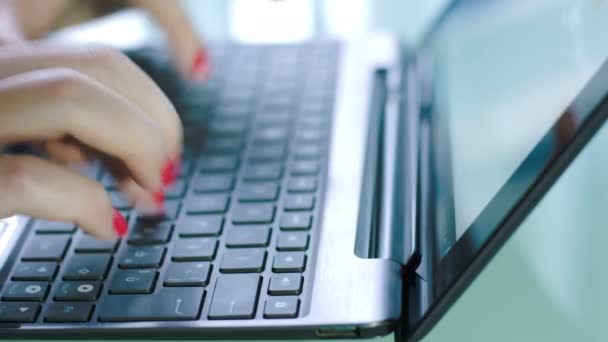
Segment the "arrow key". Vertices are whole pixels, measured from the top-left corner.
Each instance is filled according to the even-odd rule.
[[[33,323],[36,319],[40,310],[41,305],[36,303],[0,303],[0,323]]]

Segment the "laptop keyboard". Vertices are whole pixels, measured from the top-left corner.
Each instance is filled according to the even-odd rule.
[[[109,173],[94,165],[84,171],[105,185],[115,207],[128,217],[130,228],[125,240],[100,241],[84,233],[69,223],[38,220],[33,222],[0,293],[0,323],[74,323],[115,322],[297,318],[305,314],[312,283],[325,177],[339,46],[331,43],[301,45],[257,46],[226,45],[213,47],[214,74],[206,86],[189,85],[178,79],[168,60],[156,51],[137,51],[131,57],[155,79],[176,105],[185,127],[183,163],[179,179],[166,194],[166,211],[163,217],[141,217],[118,192]]]

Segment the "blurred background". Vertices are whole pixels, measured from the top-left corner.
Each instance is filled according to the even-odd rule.
[[[608,0],[473,0],[467,2],[465,11],[449,20],[433,42],[433,50],[441,66],[437,75],[439,99],[450,112],[454,147],[457,207],[460,230],[465,228],[608,55]],[[428,336],[425,341],[549,341],[608,341],[607,315],[603,309],[608,306],[608,271],[604,263],[608,258],[608,176],[608,128],[603,128],[487,268]],[[183,0],[199,31],[210,41],[235,40],[252,43],[271,42],[290,42],[321,36],[356,38],[373,31],[391,31],[410,49],[418,48],[449,0],[406,1],[398,0]],[[71,35],[74,40],[96,38],[123,47],[152,34],[147,19],[141,15],[142,26],[132,26],[132,13],[121,21],[120,16],[107,26],[98,25]]]

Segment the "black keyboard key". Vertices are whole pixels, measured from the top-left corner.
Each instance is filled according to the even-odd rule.
[[[245,132],[247,128],[247,122],[242,120],[225,120],[225,118],[221,118],[221,120],[214,120],[210,123],[209,128],[209,134],[214,137],[219,136],[242,136]]]
[[[45,313],[44,321],[48,323],[84,323],[89,321],[94,308],[92,303],[76,302],[70,303],[66,302],[60,303],[54,302],[56,303],[51,303]]]
[[[76,253],[113,253],[116,249],[118,245],[119,241],[118,239],[109,240],[100,240],[93,236],[83,233],[76,244],[75,249]]]
[[[284,159],[286,155],[287,151],[285,145],[270,145],[268,146],[254,146],[249,153],[249,160],[254,162],[263,161],[279,161]]]
[[[165,198],[168,199],[178,199],[182,198],[185,194],[186,190],[186,183],[182,180],[178,180],[166,190],[165,194]]]
[[[125,269],[140,268],[157,268],[161,266],[167,248],[160,246],[129,246],[127,249],[123,250],[118,260],[118,267]]]
[[[264,126],[257,129],[254,136],[254,144],[273,144],[284,143],[288,139],[289,135],[289,130],[285,127],[268,126]]]
[[[99,320],[106,322],[147,321],[170,321],[193,320],[198,319],[204,300],[205,291],[201,288],[193,287],[187,288],[163,288],[155,293],[146,295],[108,295],[101,304],[99,310]]]
[[[263,249],[245,248],[247,249],[230,249],[225,251],[221,263],[220,272],[225,273],[258,273],[263,271],[264,269],[266,258],[266,251]]]
[[[275,206],[272,204],[238,204],[234,206],[232,218],[234,224],[257,224],[272,223],[274,219],[275,210]]]
[[[307,102],[302,104],[302,109],[301,107],[300,112],[304,115],[319,115],[323,113],[327,110],[327,106],[324,101],[309,101]],[[314,132],[318,133],[318,131],[316,131],[310,130],[309,134],[312,140],[312,137],[316,137],[319,135],[313,135],[312,132]],[[309,135],[303,135],[303,137],[307,137]],[[308,131],[303,131],[306,132]]]
[[[232,155],[214,155],[212,156],[204,156],[201,160],[199,168],[199,171],[204,172],[225,172],[237,170],[239,162],[237,157]]]
[[[222,230],[224,221],[223,216],[219,215],[197,215],[193,216],[183,216],[176,224],[176,230],[180,237],[192,237],[215,236],[219,236]]]
[[[158,223],[148,222],[144,221],[138,223],[131,232],[128,243],[134,245],[141,245],[164,244],[169,241],[173,228],[173,224],[168,222]]]
[[[270,110],[288,110],[292,107],[293,101],[293,97],[287,97],[273,96],[271,97],[266,97],[263,99],[261,104],[262,108]],[[283,83],[287,85],[293,83],[294,79],[291,75],[272,75],[271,82]]]
[[[318,143],[323,139],[324,135],[320,130],[312,129],[300,129],[296,134],[296,141],[300,143]]]
[[[248,116],[252,109],[249,105],[249,103],[231,102],[224,102],[217,106],[216,111],[217,115],[224,117],[244,117]]]
[[[259,163],[249,164],[245,169],[243,177],[245,181],[267,181],[278,180],[281,178],[283,170],[281,163],[275,162],[271,162],[267,163]]]
[[[299,295],[302,290],[303,277],[299,274],[281,274],[271,276],[268,292],[271,295]]]
[[[180,239],[176,242],[172,258],[175,261],[208,261],[214,259],[217,249],[218,242],[217,239],[211,238],[188,238],[186,239]]]
[[[0,323],[31,323],[35,322],[40,311],[41,305],[37,303],[0,303]]]
[[[199,193],[228,192],[234,188],[234,176],[231,174],[200,174],[196,176],[193,182],[193,186],[194,192]]]
[[[76,231],[76,226],[72,223],[56,221],[38,220],[35,223],[35,232],[43,234],[70,234]]]
[[[277,246],[277,250],[282,251],[304,251],[308,248],[309,236],[306,232],[285,232],[280,234],[278,239]]]
[[[294,318],[298,316],[299,306],[299,301],[298,297],[292,296],[283,296],[279,297],[269,297],[266,302],[264,310],[264,318]]]
[[[284,210],[289,211],[294,211],[311,210],[314,208],[315,198],[313,195],[305,194],[290,194],[285,197]]]
[[[231,275],[219,275],[216,285],[209,312],[209,319],[249,319],[254,318],[262,279],[258,274],[233,274]]]
[[[77,254],[70,258],[63,274],[63,280],[104,280],[108,271],[113,257],[109,254]]]
[[[280,226],[282,230],[306,230],[310,229],[312,222],[312,214],[308,213],[298,212],[290,212],[282,214]]]
[[[16,265],[12,276],[12,280],[23,281],[23,280],[30,281],[53,281],[58,269],[58,264],[50,262],[23,262]]]
[[[175,200],[165,200],[164,205],[164,213],[163,217],[167,219],[176,219],[178,216],[180,208],[180,202]]]
[[[312,192],[316,191],[317,186],[317,182],[315,177],[293,177],[288,180],[287,187],[288,192],[293,193],[301,193]]]
[[[49,288],[49,283],[45,282],[8,282],[5,286],[2,298],[3,301],[27,301],[42,302],[46,298]]]
[[[231,153],[235,153],[240,151],[243,145],[243,139],[240,137],[227,137],[215,138],[210,140],[206,143],[205,150],[208,154],[216,154]]]
[[[68,281],[61,283],[56,287],[53,298],[57,301],[95,301],[99,296],[102,286],[100,281]]]
[[[311,144],[306,144],[304,145],[299,145],[294,148],[293,154],[296,160],[315,160],[319,159],[322,155],[323,149],[321,145]]]
[[[133,208],[133,205],[130,200],[126,198],[123,194],[119,192],[114,191],[109,193],[109,196],[113,207],[119,210],[129,210]]]
[[[110,284],[109,291],[112,294],[147,294],[153,292],[158,274],[155,269],[139,269],[137,270],[117,270]]]
[[[238,201],[247,202],[275,201],[279,194],[279,186],[275,183],[244,183],[239,189],[237,193],[237,197]]]
[[[256,118],[257,123],[264,126],[277,126],[284,127],[289,125],[292,117],[289,113],[280,111],[282,112],[275,112],[259,113]]]
[[[290,167],[290,171],[292,175],[300,176],[311,175],[315,175],[319,173],[320,167],[319,162],[310,160],[299,160],[301,161],[296,161],[292,163]]]
[[[214,214],[219,214],[227,212],[229,201],[230,199],[228,195],[220,194],[210,194],[206,195],[202,195],[189,197],[184,203],[186,215]]]
[[[180,178],[184,178],[188,176],[189,175],[192,168],[192,161],[188,159],[183,159],[181,163],[180,169],[178,170],[179,172],[178,177]]]
[[[234,248],[253,247],[264,247],[268,246],[271,230],[269,227],[263,226],[234,226],[229,231],[226,237],[226,246]]]
[[[62,260],[65,253],[70,242],[70,236],[64,235],[35,235],[29,242],[23,254],[22,259],[26,261],[58,261]]]
[[[320,115],[308,115],[306,116],[300,116],[298,120],[298,125],[300,125],[305,128],[316,129],[320,129],[325,126],[328,125],[328,117],[326,116]]]
[[[165,275],[164,286],[174,287],[197,286],[207,286],[209,281],[211,270],[210,264],[206,262],[177,262],[170,265]]]
[[[280,273],[304,272],[306,263],[306,255],[302,252],[279,252],[274,256],[273,267],[273,272]]]

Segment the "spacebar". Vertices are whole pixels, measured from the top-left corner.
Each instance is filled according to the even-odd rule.
[[[164,288],[155,294],[139,295],[109,295],[104,298],[100,306],[99,315],[99,320],[109,322],[134,321],[156,321],[179,320],[194,320],[198,318],[204,300],[205,290],[198,288]]]

